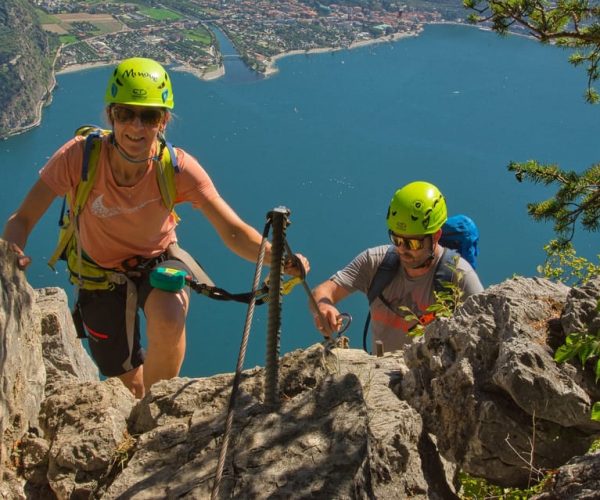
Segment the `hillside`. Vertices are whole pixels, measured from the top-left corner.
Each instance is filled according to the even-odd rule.
[[[54,43],[41,28],[32,5],[26,0],[3,0],[0,4],[0,137],[4,137],[35,125],[39,118],[41,106],[48,98],[54,85],[52,66],[55,51],[52,47]]]

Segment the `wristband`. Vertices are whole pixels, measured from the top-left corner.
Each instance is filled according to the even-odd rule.
[[[320,298],[317,303],[320,304],[325,304],[333,306],[334,305],[332,301],[328,298]]]

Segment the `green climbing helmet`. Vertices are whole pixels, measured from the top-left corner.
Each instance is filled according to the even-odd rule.
[[[390,202],[387,215],[387,227],[396,234],[405,235],[424,235],[436,233],[443,225],[447,219],[447,209],[444,197],[437,187],[427,182],[417,181],[408,184],[397,191]]]
[[[170,109],[174,108],[174,103],[171,83],[168,73],[159,63],[151,59],[134,57],[122,61],[114,70],[109,80],[105,95],[105,104],[109,105],[114,103],[131,105],[164,107]]]

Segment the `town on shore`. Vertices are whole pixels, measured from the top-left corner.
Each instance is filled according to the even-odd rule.
[[[75,71],[93,66],[111,64],[128,57],[139,56],[154,58],[179,70],[188,71],[203,79],[218,78],[224,74],[223,55],[215,32],[219,31],[230,40],[241,58],[249,68],[266,76],[275,73],[275,61],[284,55],[344,49],[417,35],[426,23],[461,22],[462,4],[459,0],[440,2],[438,8],[420,7],[387,1],[355,0],[337,3],[308,0],[162,0],[159,7],[144,6],[144,2],[126,3],[113,1],[95,2],[59,0],[33,0],[45,30],[57,36],[60,42],[55,63],[56,72]]]

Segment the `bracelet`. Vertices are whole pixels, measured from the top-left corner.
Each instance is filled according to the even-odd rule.
[[[317,301],[318,304],[325,304],[333,306],[334,305],[332,301],[328,298],[322,298]]]

